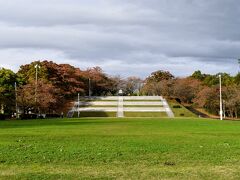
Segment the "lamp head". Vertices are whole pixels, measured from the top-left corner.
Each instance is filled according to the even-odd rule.
[[[37,68],[41,68],[40,65],[37,64],[33,67]]]

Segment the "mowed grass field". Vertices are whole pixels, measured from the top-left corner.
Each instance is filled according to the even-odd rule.
[[[171,119],[149,118],[125,118],[121,119],[113,118],[84,118],[80,119],[33,120],[23,121],[0,121],[0,179],[212,179],[240,179],[240,122],[234,121],[223,121],[206,119],[182,118]]]

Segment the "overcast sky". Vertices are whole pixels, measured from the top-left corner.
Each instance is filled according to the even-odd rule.
[[[17,71],[21,64],[29,63],[34,60],[52,60],[58,63],[68,63],[83,69],[94,66],[101,66],[106,73],[114,75],[128,76],[133,75],[144,77],[148,75],[153,71],[161,69],[170,71],[177,76],[186,76],[199,69],[206,73],[228,72],[235,75],[239,70],[237,60],[240,56],[240,0],[234,0],[38,0],[0,0],[0,66]]]

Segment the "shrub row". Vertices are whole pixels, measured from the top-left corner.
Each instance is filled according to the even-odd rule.
[[[181,108],[181,106],[179,105],[174,105],[173,108]]]
[[[0,114],[0,120],[5,120],[6,118],[4,114]]]
[[[40,118],[38,119],[51,118],[57,118],[62,117],[58,114],[46,114],[42,115],[32,114],[21,114],[20,117],[20,119],[27,119],[25,120],[30,119],[35,119]]]

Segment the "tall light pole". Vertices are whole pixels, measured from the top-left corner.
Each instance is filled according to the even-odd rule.
[[[220,120],[223,120],[223,113],[222,100],[222,83],[221,74],[219,75],[219,79],[220,93],[219,91],[220,95]]]
[[[38,79],[38,69],[40,69],[40,65],[36,64],[35,67],[36,74],[35,75],[35,103],[37,106],[37,93]]]
[[[89,77],[89,87],[88,85],[89,89],[88,88],[89,93],[88,91],[89,97],[91,97],[91,79]]]
[[[18,118],[18,109],[17,96],[17,83],[15,81],[15,101],[16,115],[17,120]]]

